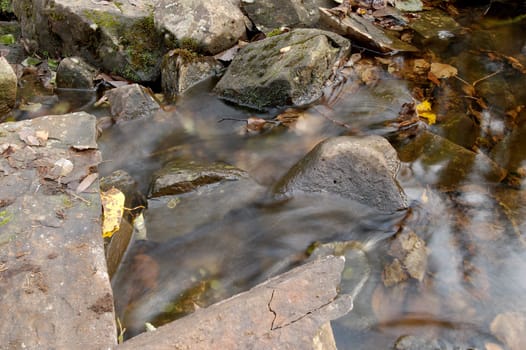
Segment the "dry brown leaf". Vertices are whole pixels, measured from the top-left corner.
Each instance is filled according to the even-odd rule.
[[[98,175],[98,173],[92,173],[87,176],[81,181],[76,190],[77,195],[78,194],[81,193],[90,187],[93,182],[97,179]]]
[[[440,79],[445,78],[449,78],[457,75],[458,73],[458,69],[448,64],[439,63],[437,62],[433,62],[435,63],[431,63],[430,72]]]

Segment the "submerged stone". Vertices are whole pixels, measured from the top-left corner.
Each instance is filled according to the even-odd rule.
[[[379,136],[359,137],[345,137],[330,138],[319,144],[287,173],[276,185],[276,192],[286,194],[298,191],[311,192],[328,192],[352,199],[383,211],[395,211],[407,207],[406,197],[395,178],[400,162],[394,149],[387,140]]]
[[[170,195],[183,193],[192,191],[203,185],[219,182],[223,180],[236,180],[247,177],[243,171],[225,163],[219,163],[207,164],[194,161],[176,160],[169,163],[154,175],[154,179],[150,193],[150,197],[158,197],[164,195]]]
[[[333,66],[346,56],[351,48],[348,40],[336,34],[316,29],[297,29],[290,32],[268,38],[249,44],[241,50],[234,59],[224,75],[215,87],[215,91],[220,97],[238,104],[258,109],[265,109],[269,107],[291,105],[299,106],[308,104],[321,97],[323,86],[333,73]]]
[[[437,186],[443,189],[451,189],[465,182],[499,182],[505,177],[505,171],[487,156],[482,153],[476,153],[460,146],[442,137],[427,131],[423,131],[414,138],[403,144],[396,146],[401,160],[405,162],[414,162],[412,167],[415,177],[423,183]]]

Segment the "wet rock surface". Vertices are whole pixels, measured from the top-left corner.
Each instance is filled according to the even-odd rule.
[[[306,349],[334,349],[334,341],[326,330],[319,330],[329,321],[348,313],[352,308],[352,298],[347,295],[338,295],[337,289],[344,263],[344,258],[331,257],[312,262],[297,268],[257,286],[245,293],[240,294],[208,308],[199,310],[189,316],[134,338],[117,347],[117,349],[132,349],[144,347],[159,349],[170,347],[200,349],[208,349],[212,347],[235,349],[301,348]]]
[[[158,197],[164,195],[173,195],[192,191],[203,185],[215,183],[225,180],[236,180],[249,177],[243,171],[227,164],[221,163],[206,164],[195,161],[175,160],[167,164],[155,174],[149,197]]]
[[[87,89],[94,89],[94,82],[98,69],[90,65],[81,58],[79,57],[69,57],[61,60],[56,73],[56,84],[58,88]]]
[[[334,33],[313,29],[296,29],[289,32],[249,44],[238,53],[221,79],[215,87],[215,91],[220,97],[238,104],[258,109],[264,109],[272,106],[303,105],[310,103],[321,97],[324,84],[333,72],[331,68],[349,53],[350,45],[348,40]]]
[[[200,56],[187,50],[172,50],[164,56],[161,70],[162,86],[164,93],[171,99],[187,90],[196,84],[206,79],[217,75],[224,68],[215,58],[208,56]]]
[[[363,137],[338,137],[329,139],[319,144],[287,173],[276,185],[276,192],[286,194],[298,191],[311,192],[329,192],[353,199],[382,211],[395,211],[407,207],[405,195],[395,179],[399,164],[396,152],[386,139],[375,136]]]
[[[113,299],[105,264],[100,222],[101,207],[97,180],[82,193],[75,192],[78,185],[101,160],[95,141],[95,117],[83,112],[69,115],[44,117],[28,121],[0,124],[0,186],[2,190],[0,197],[0,288],[1,295],[0,311],[7,321],[0,325],[1,344],[7,348],[100,348],[116,344],[116,329],[113,308]]]
[[[113,118],[116,123],[138,119],[149,119],[161,108],[148,90],[138,84],[131,84],[109,90],[105,94],[110,104],[110,110]]]

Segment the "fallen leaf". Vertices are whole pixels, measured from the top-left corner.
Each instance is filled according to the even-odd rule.
[[[101,199],[103,210],[103,226],[102,230],[104,238],[108,237],[112,237],[115,232],[119,230],[121,220],[123,215],[124,209],[125,197],[123,193],[119,190],[115,188],[111,188],[111,189],[105,192],[101,192]]]
[[[81,181],[76,190],[77,195],[78,194],[81,193],[91,186],[92,183],[97,179],[98,175],[98,173],[92,173],[87,176]]]
[[[416,109],[418,116],[427,119],[429,125],[436,123],[436,114],[432,113],[431,110],[431,104],[428,100],[424,100],[424,101],[417,105]]]
[[[454,67],[448,64],[439,63],[437,62],[433,62],[435,63],[431,63],[431,65],[430,72],[435,76],[440,79],[445,78],[449,78],[457,75],[458,71],[457,68]]]

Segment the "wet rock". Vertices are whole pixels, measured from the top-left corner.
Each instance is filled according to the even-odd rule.
[[[395,0],[394,2],[394,6],[398,9],[402,11],[414,12],[418,11],[422,11],[423,7],[423,4],[421,0]]]
[[[13,64],[17,64],[22,62],[25,58],[25,54],[23,46],[20,42],[20,25],[17,21],[4,22],[0,21],[0,56],[3,56],[9,63]]]
[[[14,106],[16,102],[17,88],[17,77],[14,71],[11,66],[4,57],[0,57],[0,122],[3,118],[2,117],[10,111]]]
[[[334,13],[327,9],[320,8],[320,22],[327,26],[336,32],[358,42],[363,45],[373,48],[382,52],[414,52],[419,50],[417,48],[397,38],[385,30],[375,25],[375,24],[355,13],[351,13],[347,16],[341,19],[338,13]]]
[[[152,0],[118,1],[58,0],[52,2],[36,0],[20,0],[13,3],[14,11],[22,26],[22,33],[28,48],[42,52],[46,51],[53,56],[80,56],[93,64],[99,63],[103,69],[123,76],[130,80],[140,82],[155,81],[159,75],[163,47],[161,37],[154,27],[152,8],[156,1]]]
[[[448,344],[443,344],[440,340],[434,339],[428,339],[421,337],[410,335],[405,335],[398,338],[395,343],[394,348],[396,350],[445,350],[449,348]]]
[[[293,348],[298,349],[334,349],[334,340],[327,328],[327,322],[348,313],[352,307],[352,297],[345,295],[338,295],[338,286],[344,263],[344,258],[329,257],[306,264],[261,284],[246,292],[204,309],[198,310],[191,315],[129,340],[120,345],[119,349],[132,349],[148,347],[152,349],[175,348],[207,349],[212,348],[245,349]]]
[[[111,289],[106,269],[100,223],[101,206],[97,180],[83,193],[76,193],[75,189],[101,160],[95,141],[95,117],[84,112],[60,116],[49,116],[20,122],[0,124],[0,146],[3,150],[0,160],[0,189],[0,295],[0,312],[9,322],[0,323],[0,343],[7,348],[106,348],[117,344],[115,319]],[[47,177],[52,164],[72,164],[65,176],[52,179]],[[26,130],[33,130],[38,143],[31,142]],[[23,131],[26,142],[19,137]]]
[[[503,342],[512,350],[526,349],[526,319],[523,313],[515,312],[505,312],[496,316],[490,326],[491,331],[497,338]]]
[[[239,39],[245,37],[247,20],[239,8],[234,3],[229,1],[219,2],[212,2],[205,0],[181,0],[176,2],[165,0],[161,0],[155,5],[154,16],[156,27],[172,36],[172,40],[182,47],[190,45],[199,50],[211,54],[215,54],[227,49],[235,45]]]
[[[323,86],[332,73],[332,66],[348,54],[351,45],[347,40],[334,33],[313,29],[297,29],[292,31],[249,44],[241,50],[234,59],[225,74],[216,86],[215,91],[220,97],[238,104],[258,109],[263,109],[274,106],[297,105],[304,105],[312,102],[321,97]]]
[[[335,3],[331,0],[268,0],[264,1],[243,1],[242,6],[248,16],[260,31],[268,32],[281,27],[314,27],[317,23],[319,19],[319,7],[332,7]]]
[[[276,185],[276,192],[286,194],[298,191],[313,192],[329,192],[352,199],[380,210],[389,212],[399,210],[407,207],[405,195],[395,179],[399,165],[399,161],[395,151],[386,139],[378,136],[370,136],[368,137],[336,137],[328,139],[319,144],[287,173]]]
[[[125,207],[131,209],[140,206],[146,206],[146,198],[139,190],[137,181],[129,174],[123,170],[117,170],[100,179],[100,187],[103,192],[110,190],[113,187],[119,189],[125,196]],[[127,210],[128,214],[132,211],[128,211]]]
[[[163,91],[168,98],[172,99],[176,96],[182,93],[196,84],[210,77],[217,75],[223,67],[217,60],[212,57],[207,57],[199,56],[187,50],[181,50],[177,49],[171,51],[164,56],[161,70],[162,86]]]
[[[390,247],[389,254],[395,258],[393,262],[385,266],[383,276],[384,285],[388,287],[407,279],[407,275],[421,282],[423,279],[427,270],[427,260],[428,254],[425,242],[415,233],[411,230],[405,229],[396,235],[393,240]]]
[[[427,11],[421,12],[418,17],[410,22],[409,27],[417,33],[417,39],[423,43],[439,40],[444,40],[446,41],[456,36],[461,29],[461,26],[451,17],[444,12],[438,9],[434,9]]]
[[[408,142],[395,146],[402,161],[407,162],[415,162],[412,167],[414,174],[422,183],[435,185],[444,189],[452,188],[466,181],[480,181],[499,182],[505,177],[505,171],[484,154],[471,151],[464,148],[446,139],[427,131],[423,131],[413,139]]]
[[[112,89],[105,93],[111,106],[110,111],[116,123],[138,119],[146,118],[150,118],[161,108],[150,92],[145,88],[137,84],[131,84]]]
[[[87,89],[94,89],[94,80],[97,74],[97,69],[87,63],[81,57],[69,57],[63,59],[58,66],[56,76],[56,82],[57,88]]]
[[[150,197],[158,197],[164,195],[170,195],[183,193],[192,191],[203,185],[215,183],[225,180],[237,180],[246,177],[245,173],[239,169],[224,163],[215,163],[211,164],[201,163],[194,161],[180,160],[176,160],[169,163],[154,175],[154,179],[150,193]]]
[[[215,173],[230,179],[218,179],[212,184],[200,184],[194,183],[191,191],[182,194],[172,195],[164,195],[160,197],[149,199],[148,204],[148,209],[145,214],[145,219],[148,224],[148,238],[157,241],[163,241],[186,234],[207,223],[220,221],[230,211],[247,205],[260,198],[266,189],[248,178],[242,178],[237,174],[225,174]],[[210,205],[210,203],[221,203],[221,205]]]

